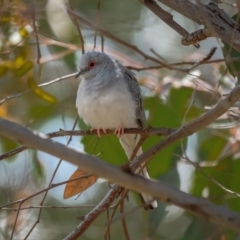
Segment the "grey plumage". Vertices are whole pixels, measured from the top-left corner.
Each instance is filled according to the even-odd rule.
[[[140,135],[136,134],[121,134],[124,128],[144,127],[146,122],[142,101],[141,91],[134,73],[126,68],[118,62],[114,61],[104,53],[96,52],[88,52],[81,57],[79,66],[80,70],[77,76],[82,75],[82,80],[78,90],[76,104],[79,115],[83,120],[93,128],[98,129],[98,134],[100,129],[116,129],[120,138],[120,142],[124,149],[129,160],[135,147],[140,139]],[[142,195],[145,202],[152,202],[145,208],[153,209],[157,207],[157,202],[153,200],[151,196],[146,195]],[[145,167],[140,173],[145,177],[150,178]],[[142,149],[140,148],[135,156],[139,156],[142,152]]]
[[[146,123],[146,119],[143,107],[142,99],[141,90],[138,84],[135,74],[128,69],[122,66],[124,74],[124,78],[126,81],[127,82],[129,91],[131,92],[135,103],[136,111],[135,109],[136,117],[136,122],[140,128],[144,128]]]

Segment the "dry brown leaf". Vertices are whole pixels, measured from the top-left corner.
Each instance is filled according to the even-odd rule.
[[[78,168],[72,175],[69,180],[69,181],[66,185],[63,198],[65,199],[69,198],[84,191],[94,184],[97,180],[99,178],[95,175],[88,174],[80,169]],[[72,181],[70,180],[76,179],[79,178],[78,180]]]

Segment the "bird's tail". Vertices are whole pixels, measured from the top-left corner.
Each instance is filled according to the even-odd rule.
[[[133,135],[135,134],[125,134],[120,138],[120,142],[128,158],[129,160],[135,148],[135,147],[140,139],[140,135],[139,134]],[[156,208],[157,208],[158,204],[156,200],[151,196],[143,194],[140,194],[140,198],[142,202],[143,206],[145,210],[152,210]],[[146,178],[150,178],[146,167],[141,170],[141,172],[140,169],[142,168],[141,166],[135,171],[138,172],[140,171],[140,173],[140,174]],[[137,157],[142,154],[142,148],[140,147],[136,155],[136,157]]]

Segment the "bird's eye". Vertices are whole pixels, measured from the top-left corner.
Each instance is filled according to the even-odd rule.
[[[89,62],[88,66],[89,68],[93,68],[95,66],[95,62]]]

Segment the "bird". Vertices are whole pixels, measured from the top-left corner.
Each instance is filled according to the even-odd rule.
[[[114,134],[117,135],[124,150],[129,160],[134,149],[140,139],[140,134],[124,134],[124,128],[145,128],[146,120],[141,93],[135,74],[120,63],[112,59],[106,54],[102,52],[92,51],[83,54],[80,59],[78,72],[75,78],[82,77],[77,93],[76,104],[78,114],[86,124],[97,130],[98,137],[101,137],[101,131],[106,132],[106,129],[115,129]],[[145,210],[152,210],[158,207],[157,201],[151,196],[140,194],[142,203]],[[146,167],[143,167],[140,174],[146,178],[150,178]],[[142,154],[142,148],[140,147],[135,156],[137,157]]]

